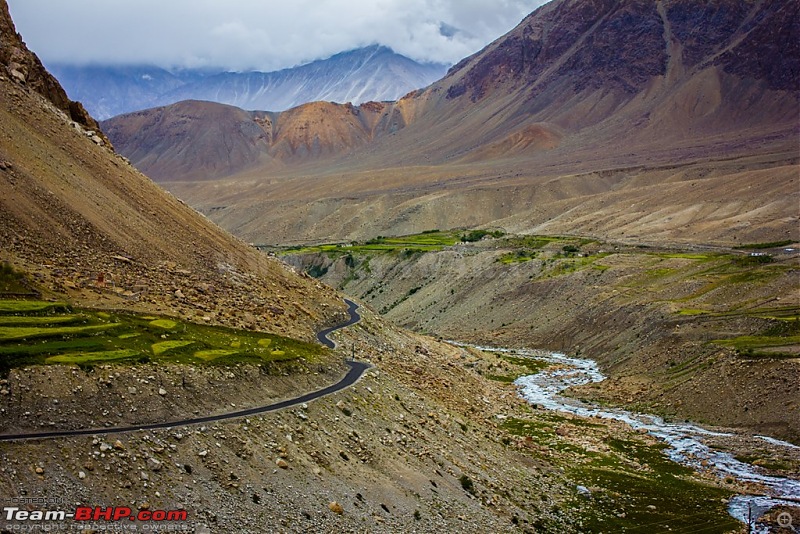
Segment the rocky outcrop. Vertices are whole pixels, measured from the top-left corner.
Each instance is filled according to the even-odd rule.
[[[109,141],[101,131],[97,121],[91,117],[80,102],[70,100],[65,91],[56,79],[46,70],[36,54],[29,50],[16,29],[10,15],[7,0],[0,0],[0,64],[10,78],[30,88],[43,96],[59,109],[63,111],[73,120],[102,138],[104,142],[110,145]]]

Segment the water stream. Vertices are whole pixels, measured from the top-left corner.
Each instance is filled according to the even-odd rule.
[[[721,477],[733,477],[739,481],[759,484],[766,489],[766,495],[739,495],[730,500],[728,510],[731,516],[744,523],[748,523],[748,517],[758,518],[775,506],[784,505],[797,507],[800,503],[800,481],[765,474],[760,468],[735,459],[730,453],[716,450],[706,444],[705,438],[733,436],[733,434],[708,430],[690,423],[670,423],[657,416],[634,413],[619,409],[596,406],[559,395],[568,387],[605,380],[595,361],[569,357],[562,354],[480,347],[475,347],[483,351],[513,353],[551,362],[555,365],[536,374],[520,377],[515,381],[521,396],[529,402],[546,409],[570,413],[579,416],[618,420],[626,423],[636,430],[643,430],[669,445],[665,452],[671,460],[701,471],[710,471]],[[755,436],[774,446],[799,449],[796,445],[765,436]],[[769,527],[757,524],[752,532],[769,533]],[[800,518],[795,518],[795,525]]]

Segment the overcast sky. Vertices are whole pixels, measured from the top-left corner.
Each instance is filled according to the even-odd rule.
[[[416,60],[453,63],[477,51],[515,26],[545,0],[8,0],[13,20],[28,46],[46,62],[133,64],[154,64],[164,67],[221,67],[231,70],[275,70],[330,56],[335,53],[376,43],[385,45]]]

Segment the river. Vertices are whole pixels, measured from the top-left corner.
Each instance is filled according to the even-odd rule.
[[[744,523],[748,523],[748,517],[758,518],[775,506],[784,505],[796,507],[800,506],[800,481],[765,474],[760,468],[735,459],[730,453],[714,449],[705,442],[707,438],[733,436],[733,434],[706,429],[694,424],[665,422],[661,417],[594,405],[562,396],[561,392],[569,387],[605,380],[595,361],[569,357],[563,354],[481,347],[474,347],[484,351],[509,353],[549,361],[555,365],[536,374],[520,377],[515,382],[519,389],[519,394],[530,403],[546,409],[587,417],[618,420],[626,423],[634,429],[645,431],[668,445],[665,451],[671,460],[701,471],[710,471],[721,477],[733,477],[743,482],[756,483],[765,488],[765,495],[738,495],[730,500],[728,510],[731,516]],[[764,436],[755,436],[773,446],[800,449],[796,445]],[[768,533],[770,527],[757,523],[751,532]],[[793,518],[797,524],[800,518]]]

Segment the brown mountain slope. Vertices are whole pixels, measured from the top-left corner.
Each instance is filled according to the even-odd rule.
[[[184,180],[200,180],[228,176],[247,169],[279,169],[287,165],[340,155],[368,143],[373,137],[385,104],[371,103],[357,107],[323,102],[306,104],[281,113],[249,112],[230,106],[209,102],[185,101],[176,104],[119,116],[103,122],[104,131],[119,143],[117,149],[131,159],[142,172],[159,181]]]
[[[276,528],[290,532],[391,531],[460,532],[523,532],[524,525],[546,525],[553,531],[574,532],[595,512],[587,501],[571,506],[577,484],[520,443],[497,423],[511,414],[529,417],[530,409],[506,388],[477,374],[475,364],[493,365],[489,357],[393,328],[366,309],[361,323],[335,335],[347,350],[327,351],[281,369],[278,377],[267,364],[161,363],[154,343],[152,362],[88,364],[60,363],[4,368],[0,382],[0,434],[52,429],[99,428],[168,421],[261,406],[327,386],[340,378],[345,354],[372,359],[377,365],[349,389],[290,409],[233,420],[143,431],[2,442],[2,455],[9,468],[0,469],[0,495],[23,501],[21,519],[31,510],[54,507],[33,496],[57,495],[72,506],[130,506],[135,510],[186,510],[186,520],[171,526],[198,532],[262,533]],[[44,296],[96,308],[114,308],[107,318],[138,310],[217,323],[311,338],[317,326],[341,318],[341,297],[317,282],[298,275],[214,226],[136,171],[21,80],[0,74],[0,259],[24,270]],[[29,349],[47,351],[62,342],[58,333],[38,344],[42,328],[21,326],[20,319],[38,325],[61,317],[3,316],[2,352],[17,357]],[[25,526],[7,513],[0,520],[1,532],[16,531]],[[62,340],[79,350],[66,361],[83,362],[85,345],[73,345],[68,326]],[[649,440],[617,426],[607,431],[644,443]],[[82,529],[76,521],[54,519],[50,525]],[[111,343],[124,337],[107,331],[97,336]],[[231,347],[236,349],[240,332],[216,330],[231,336]],[[140,523],[138,529],[161,529],[164,524]],[[6,290],[7,268],[3,265],[0,289]],[[97,521],[91,528],[112,528],[109,521]],[[4,311],[22,308],[3,299]],[[725,518],[720,503],[710,515]],[[159,336],[162,340],[178,333],[176,328]],[[592,437],[598,444],[608,433]],[[578,463],[576,454],[564,464]]]
[[[427,163],[446,164],[476,150],[468,159],[507,156],[533,156],[545,163],[575,161],[576,151],[599,150],[607,157],[626,154],[635,148],[641,161],[654,151],[666,148],[702,154],[720,135],[758,149],[795,133],[800,69],[798,6],[792,2],[751,3],[746,1],[705,3],[687,0],[657,2],[562,0],[547,4],[523,20],[517,28],[451,69],[444,79],[393,104],[370,103],[359,107],[317,104],[271,116],[273,123],[292,122],[295,128],[278,128],[264,139],[274,159],[298,163],[350,153],[346,164],[363,168]],[[123,125],[134,118],[118,117],[105,123],[113,138],[136,163],[150,169],[154,158],[169,157],[169,150],[132,142]],[[534,125],[552,139],[546,144],[514,142]],[[217,115],[194,116],[198,132]],[[197,173],[186,173],[170,179],[195,178]],[[223,176],[212,169],[205,177]],[[173,140],[177,147],[189,141]]]
[[[546,4],[521,22],[517,28],[454,67],[443,80],[394,102],[355,107],[318,104],[269,116],[266,157],[227,180],[204,184],[172,174],[168,188],[237,235],[258,243],[361,238],[458,226],[511,224],[515,231],[570,231],[627,240],[632,234],[646,239],[726,241],[782,239],[797,232],[793,179],[797,176],[800,14],[796,2],[599,1],[561,0]],[[659,213],[666,226],[650,225],[640,232],[617,217],[627,213],[634,201]],[[671,223],[710,199],[722,206],[723,217],[693,217],[686,227]],[[743,199],[726,184],[731,180],[760,184]],[[129,119],[121,116],[105,124],[120,147],[127,142],[112,131]],[[680,186],[681,181],[704,180],[703,196]],[[175,141],[176,146],[190,147],[195,137]],[[205,120],[197,120],[194,130],[203,131]],[[148,162],[160,157],[157,152],[147,155]]]
[[[315,329],[343,307],[337,295],[297,276],[222,230],[161,189],[105,147],[93,142],[83,129],[32,88],[40,86],[30,80],[39,78],[60,107],[62,90],[46,72],[30,68],[25,82],[15,76],[0,76],[0,252],[0,258],[37,275],[45,286],[74,298],[103,305],[155,309],[168,305],[175,313],[207,315],[216,322],[252,326],[313,340]],[[0,56],[9,72],[21,65],[41,65],[24,46],[15,34],[4,31]],[[14,28],[5,10],[0,15],[5,28]],[[238,302],[238,310],[232,311],[229,302]]]

